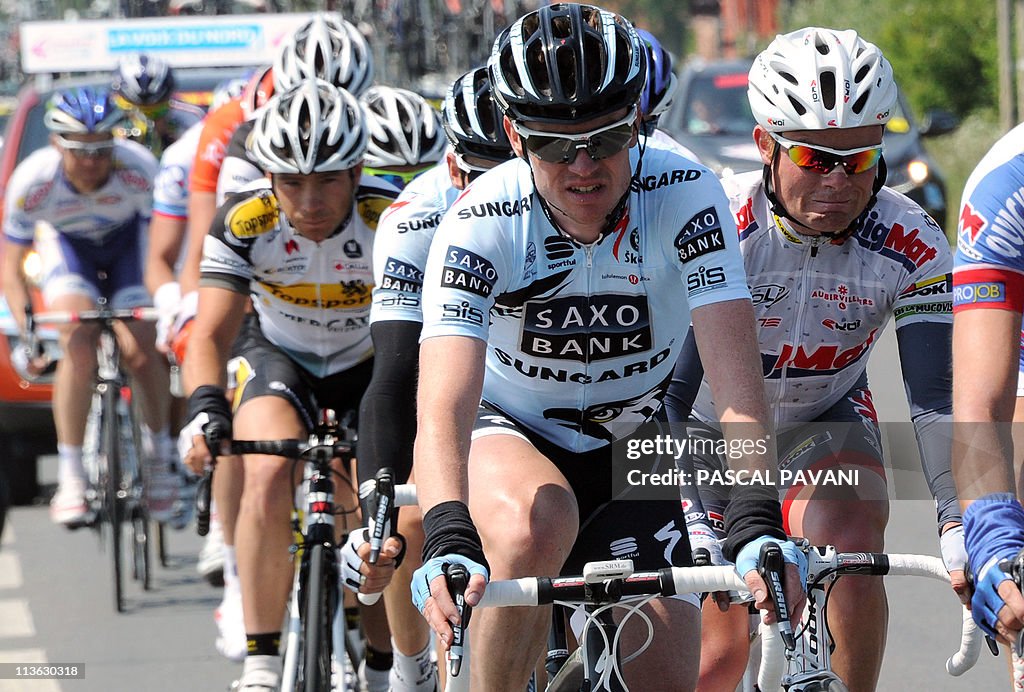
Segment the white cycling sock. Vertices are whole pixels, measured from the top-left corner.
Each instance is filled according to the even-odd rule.
[[[392,639],[393,663],[391,671],[391,679],[393,690],[405,692],[431,692],[435,689],[436,681],[436,670],[431,659],[431,650],[429,642],[423,650],[412,656],[402,655]]]
[[[82,446],[70,445],[61,443],[57,445],[58,453],[58,481],[61,482],[71,479],[84,479],[86,474],[84,468],[82,458]]]
[[[240,588],[238,579],[237,562],[235,546],[224,544],[223,549],[224,564],[223,569],[223,576],[225,584],[225,589],[236,589]]]
[[[279,676],[281,672],[281,659],[279,656],[265,655],[250,655],[245,658],[243,665],[243,675],[250,672],[258,670],[266,670]]]

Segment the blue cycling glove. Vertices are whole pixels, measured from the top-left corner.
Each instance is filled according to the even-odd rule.
[[[754,539],[747,543],[740,549],[735,562],[738,574],[742,577],[751,570],[756,570],[762,545],[771,542],[780,545],[785,563],[795,564],[798,568],[801,586],[806,583],[807,573],[807,557],[792,541],[783,541],[771,536],[766,535]]]
[[[437,556],[426,561],[414,572],[411,585],[412,601],[419,612],[423,613],[427,599],[431,596],[430,583],[437,577],[443,574],[444,567],[449,564],[461,564],[466,568],[470,575],[481,574],[486,581],[490,577],[486,568],[470,558],[455,554]]]
[[[963,516],[966,549],[969,557],[969,567],[973,581],[973,592],[971,602],[972,616],[980,628],[991,636],[996,637],[995,625],[998,620],[998,613],[1005,603],[998,593],[999,584],[1012,577],[998,566],[1003,559],[1012,560],[1024,547],[1024,509],[1012,493],[993,493],[980,498],[969,505]]]

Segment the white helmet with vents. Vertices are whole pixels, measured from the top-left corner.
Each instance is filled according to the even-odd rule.
[[[367,135],[359,102],[350,93],[323,80],[307,80],[272,98],[258,114],[246,145],[261,168],[268,173],[308,174],[349,169],[362,162],[366,147]]]
[[[303,80],[313,78],[325,80],[359,97],[373,82],[373,60],[370,48],[365,38],[356,27],[336,14],[324,13],[316,16],[297,30],[280,49],[275,59],[273,70],[276,90],[282,91],[291,87]]]
[[[771,132],[852,128],[871,125],[884,125],[890,118],[897,99],[897,90],[892,68],[877,46],[860,38],[854,30],[839,31],[823,28],[809,27],[778,36],[755,60],[749,72],[748,97],[753,114],[760,125]]]
[[[361,97],[369,138],[365,164],[371,168],[386,168],[406,166],[423,166],[439,162],[443,158],[447,143],[440,115],[421,95],[404,89],[382,86],[373,86]]]

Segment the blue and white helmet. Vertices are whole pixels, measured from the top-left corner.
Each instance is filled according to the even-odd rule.
[[[44,124],[50,132],[64,134],[80,134],[112,132],[117,125],[122,122],[125,115],[113,101],[111,92],[105,88],[80,87],[56,91],[48,104],[44,119]]]

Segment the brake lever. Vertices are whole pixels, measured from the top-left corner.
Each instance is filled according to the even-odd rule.
[[[760,550],[757,571],[767,585],[779,625],[780,635],[787,651],[793,651],[795,647],[795,638],[790,619],[790,614],[784,591],[784,571],[785,565],[781,548],[777,543],[764,543]]]

